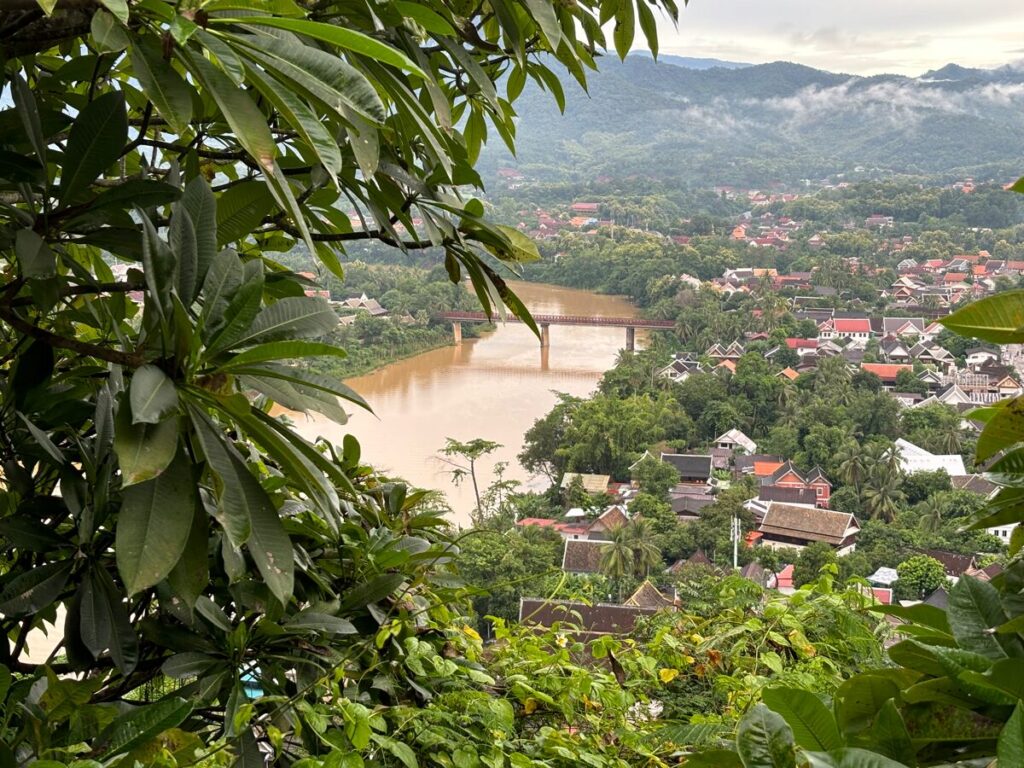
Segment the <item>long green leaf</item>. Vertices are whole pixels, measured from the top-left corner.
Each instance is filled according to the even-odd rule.
[[[116,557],[118,569],[129,593],[133,595],[164,580],[181,558],[189,537],[197,501],[196,486],[191,473],[191,464],[180,451],[166,470],[153,480],[131,486],[125,490],[116,532]]]
[[[265,362],[295,360],[312,357],[346,357],[346,352],[341,348],[327,343],[301,340],[287,340],[264,343],[241,352],[218,366],[219,370],[228,370],[235,367]]]
[[[337,25],[302,19],[259,16],[240,18],[215,18],[211,20],[214,24],[239,24],[245,26],[256,25],[286,30],[317,39],[377,60],[427,79],[426,74],[402,52],[363,33]]]
[[[180,297],[187,306],[202,289],[211,265],[217,254],[217,201],[207,181],[202,175],[198,175],[186,185],[181,201],[194,227],[197,259],[194,291],[191,295]]]
[[[307,337],[320,337],[336,329],[338,324],[338,316],[324,299],[317,297],[288,297],[280,300],[262,310],[257,316],[245,335],[235,340],[231,345],[234,347]]]
[[[113,445],[122,475],[122,487],[126,487],[155,478],[169,465],[175,454],[178,435],[178,425],[176,420],[170,419],[154,424],[133,424],[129,408],[122,406],[117,415]]]
[[[181,724],[192,711],[192,705],[183,699],[175,697],[162,700],[153,704],[138,706],[119,716],[99,735],[97,742],[102,750],[101,757],[108,758],[127,752],[166,731]]]
[[[95,567],[90,569],[80,590],[80,628],[82,641],[96,659],[108,653],[122,674],[129,675],[137,667],[139,650],[138,638],[131,624],[121,595],[107,573],[101,568]]]
[[[66,585],[72,570],[72,562],[65,560],[33,568],[7,582],[0,594],[0,613],[10,617],[15,617],[35,613],[52,604],[60,594]]]
[[[220,195],[217,201],[216,219],[217,225],[217,244],[223,246],[243,239],[252,232],[272,209],[274,204],[273,197],[265,184],[255,181],[245,181],[231,187]]]
[[[111,91],[98,97],[83,108],[74,121],[69,134],[59,188],[60,200],[65,204],[71,201],[117,160],[127,143],[128,131],[127,113],[123,96],[119,91]]]
[[[133,73],[138,79],[146,95],[158,112],[175,132],[180,134],[186,131],[192,118],[193,90],[175,69],[163,57],[158,47],[150,37],[133,37],[129,52]]]
[[[745,768],[796,768],[796,761],[793,734],[786,721],[763,704],[756,704],[741,720],[738,728],[737,747]]]

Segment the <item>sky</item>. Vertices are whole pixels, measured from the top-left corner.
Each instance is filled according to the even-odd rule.
[[[677,30],[668,20],[660,24],[660,48],[663,53],[757,63],[785,60],[832,71],[859,74],[892,73],[918,75],[952,62],[965,66],[989,68],[1024,60],[1024,3],[1019,0],[691,0],[685,8],[680,0],[680,20]]]

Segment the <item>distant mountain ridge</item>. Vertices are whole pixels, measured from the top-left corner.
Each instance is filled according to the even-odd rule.
[[[1004,179],[1024,174],[1024,68],[1010,65],[988,71],[951,64],[916,77],[898,75],[856,76],[829,72],[790,62],[750,65],[729,62],[698,68],[675,63],[672,56],[662,56],[657,64],[647,55],[631,55],[622,63],[612,57],[601,60],[601,71],[590,76],[589,96],[566,81],[567,106],[563,117],[548,97],[531,84],[518,103],[518,165],[539,177],[585,180],[604,175],[616,177],[639,174],[697,184],[765,184],[771,181],[791,182],[850,172],[859,167],[898,174],[942,174]],[[514,162],[493,142],[485,156],[485,167]]]
[[[714,68],[738,69],[751,66],[751,64],[731,61],[714,58],[690,57],[660,53],[657,59],[658,63],[669,64],[687,69],[702,70]],[[629,55],[651,60],[652,56],[649,51],[636,51]]]

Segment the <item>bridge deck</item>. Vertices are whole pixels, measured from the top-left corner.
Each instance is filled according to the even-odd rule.
[[[638,318],[590,316],[574,315],[554,315],[534,314],[533,319],[539,325],[586,326],[600,326],[657,329],[674,329],[675,323],[669,320],[654,320]],[[440,312],[439,317],[446,320],[465,322],[487,322],[491,319],[483,312],[459,311]],[[518,318],[509,313],[506,318],[506,322],[521,322]]]

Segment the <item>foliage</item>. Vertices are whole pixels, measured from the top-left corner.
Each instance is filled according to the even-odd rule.
[[[900,563],[897,567],[898,580],[895,585],[896,594],[900,600],[922,600],[947,582],[945,570],[941,562],[927,555],[916,555]]]
[[[347,405],[366,407],[356,392],[311,368],[310,360],[344,354],[326,340],[339,320],[310,278],[275,260],[275,254],[304,249],[330,274],[341,277],[345,244],[374,241],[403,252],[439,248],[452,283],[466,276],[487,313],[509,311],[533,323],[498,271],[538,257],[527,237],[485,219],[474,162],[488,136],[514,141],[514,102],[528,77],[564,99],[554,68],[567,68],[580,82],[607,45],[625,56],[638,27],[653,48],[655,9],[675,15],[674,3],[512,1],[471,8],[448,2],[316,3],[220,0],[180,5],[163,0],[62,3],[43,0],[7,9],[0,38],[6,88],[0,145],[0,378],[0,526],[6,558],[0,582],[4,669],[1,762],[116,764],[262,764],[265,752],[282,764],[374,749],[411,768],[417,763],[395,714],[449,692],[490,682],[477,661],[479,650],[457,622],[463,594],[447,564],[454,552],[428,494],[388,482],[360,463],[358,443],[311,444],[270,413],[273,405],[345,421]],[[43,664],[25,661],[26,643],[63,614],[53,655]],[[614,18],[616,27],[608,44],[601,26]]]

